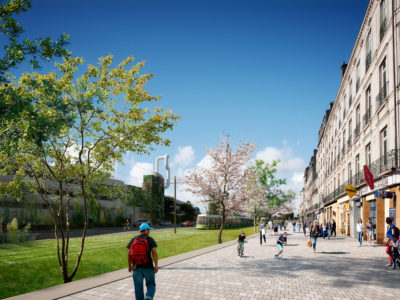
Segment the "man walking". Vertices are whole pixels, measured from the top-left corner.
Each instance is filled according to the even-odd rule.
[[[266,232],[264,231],[266,231],[266,227],[263,221],[261,221],[259,226],[260,228],[260,245],[262,245],[262,241],[264,238],[264,242],[266,245],[266,235],[265,237]]]
[[[273,224],[271,220],[268,222],[269,235],[272,236],[273,230]]]
[[[332,238],[333,236],[336,237],[336,223],[334,219],[332,221]]]
[[[142,223],[139,228],[140,234],[132,239],[129,243],[127,247],[129,250],[128,256],[129,266],[129,272],[133,271],[133,277],[136,300],[153,299],[156,290],[155,275],[158,271],[158,258],[156,249],[157,245],[154,239],[149,236],[152,229],[147,223]],[[146,296],[144,298],[143,280],[145,280],[147,289]],[[152,265],[154,260],[154,266]]]

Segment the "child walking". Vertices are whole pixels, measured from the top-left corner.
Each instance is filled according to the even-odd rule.
[[[286,245],[287,245],[287,232],[285,232],[279,236],[277,240],[276,244],[278,251],[274,256],[274,258],[279,258],[282,253],[281,259],[283,256],[283,246]]]

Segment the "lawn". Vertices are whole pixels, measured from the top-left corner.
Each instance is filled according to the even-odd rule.
[[[47,240],[16,244],[0,244],[0,299],[45,288],[63,283],[62,275],[58,266],[56,251],[56,244],[54,240]],[[109,235],[95,236],[86,238],[84,253],[75,280],[93,276],[127,267],[127,250],[126,246],[129,241],[138,232],[128,232]],[[217,230],[206,230],[187,229],[178,231],[175,235],[173,231],[155,231],[150,234],[156,241],[158,245],[157,252],[160,259],[217,244]],[[235,240],[242,229],[225,229],[223,233],[223,241]],[[70,257],[75,259],[74,255],[79,251],[79,238],[70,239]],[[252,226],[244,229],[247,235],[253,234],[254,230]],[[74,259],[69,263],[74,266]]]

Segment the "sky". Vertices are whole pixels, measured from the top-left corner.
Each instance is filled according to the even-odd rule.
[[[117,63],[132,55],[139,61],[147,61],[143,72],[155,74],[146,86],[152,95],[162,95],[160,105],[182,116],[173,130],[163,135],[171,140],[171,147],[159,147],[149,155],[127,154],[115,170],[115,177],[129,184],[141,185],[143,175],[154,169],[155,157],[169,153],[172,176],[180,176],[197,166],[209,165],[204,149],[216,146],[224,135],[229,134],[235,145],[245,140],[258,145],[253,157],[267,161],[280,158],[279,176],[287,178],[288,187],[299,193],[303,185],[303,173],[317,144],[318,133],[324,112],[335,98],[340,84],[340,67],[343,61],[348,62],[368,4],[368,0],[135,0],[56,0],[32,0],[32,8],[18,19],[29,37],[47,36],[56,37],[63,33],[69,33],[71,55],[85,58],[85,64],[96,64],[99,57],[113,54]],[[204,211],[204,207],[178,185],[177,199],[192,201]],[[44,65],[42,72],[53,71],[53,65]],[[172,195],[172,187],[165,192]],[[19,72],[31,71],[23,68]]]

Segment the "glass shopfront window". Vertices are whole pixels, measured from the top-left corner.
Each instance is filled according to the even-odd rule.
[[[372,234],[371,238],[372,240],[376,240],[376,200],[371,200],[373,201],[369,201],[370,207],[370,217],[372,225]]]

